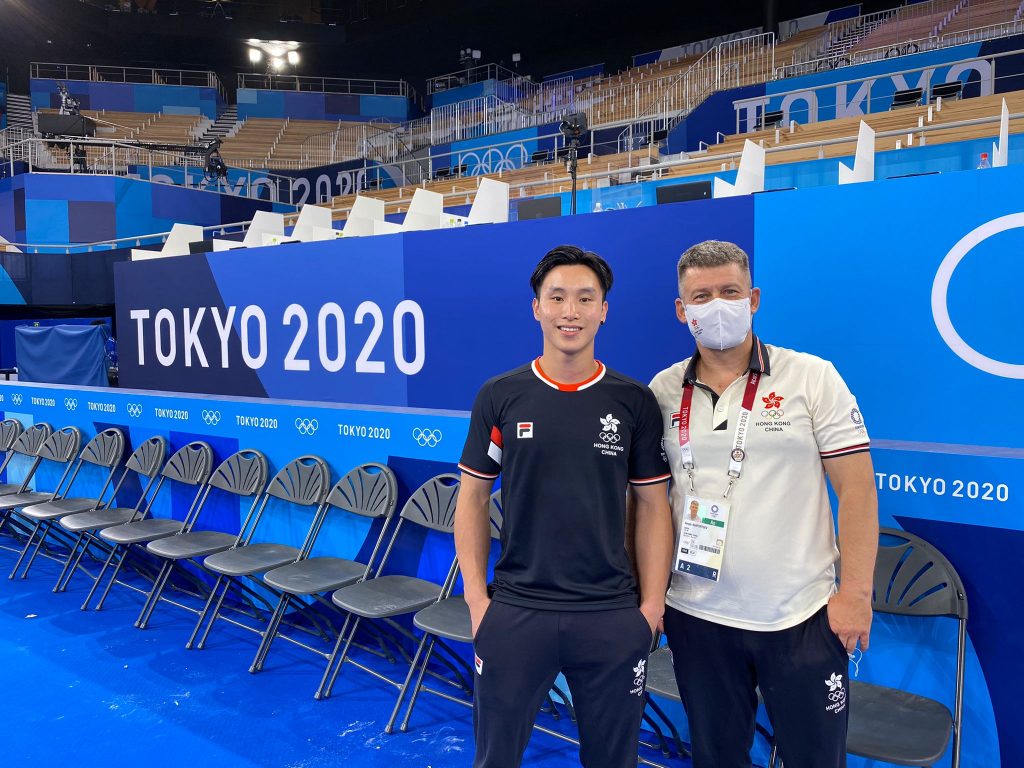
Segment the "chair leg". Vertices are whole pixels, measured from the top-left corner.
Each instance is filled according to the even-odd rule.
[[[408,689],[409,683],[417,669],[422,652],[428,640],[429,633],[424,632],[421,638],[416,651],[410,664],[408,672],[401,686],[393,709],[385,728],[385,733],[390,734],[393,732],[393,725],[405,696]]]
[[[142,629],[146,628],[150,616],[168,580],[174,565],[174,560],[165,560],[160,572],[158,576],[146,598],[146,600],[134,624],[135,627]]]
[[[93,532],[84,532],[83,543],[69,571],[62,584],[59,584],[57,591],[62,592],[66,590],[75,573],[80,569],[87,573],[81,564],[84,557],[89,551],[93,544],[99,541]]]
[[[271,645],[278,632],[282,620],[287,610],[291,597],[290,593],[282,593],[274,612],[271,617],[266,628],[262,634],[261,641],[249,670],[251,674],[262,670]]]
[[[211,590],[207,600],[201,612],[194,628],[186,644],[186,649],[192,649],[196,638],[208,615],[211,607],[215,600],[218,592],[221,587],[225,577],[220,575]]]
[[[431,636],[431,641],[419,670],[414,688],[411,696],[403,719],[399,729],[402,733],[407,732],[410,719],[419,694],[422,689],[424,677],[432,655],[435,645],[436,637]]]
[[[351,645],[362,619],[357,616],[347,637],[343,634],[339,634],[339,638],[331,655],[328,660],[328,669],[330,676],[325,689],[322,682],[315,698],[328,698],[344,663]],[[338,657],[338,651],[343,639],[345,640],[342,652]],[[335,665],[332,672],[331,664]]]
[[[42,534],[39,538],[32,555],[23,570],[21,575],[21,579],[26,579],[29,571],[36,559],[42,546],[52,529],[52,524],[48,521],[40,521],[39,525],[43,525],[43,530]]]
[[[205,643],[212,628],[218,617],[231,585],[231,581],[229,577],[224,577],[223,587],[220,594],[215,603],[213,612],[209,619],[196,647],[200,650],[205,649]]]
[[[75,559],[78,552],[78,549],[81,544],[84,537],[84,533],[79,533],[73,544],[63,565],[62,570],[57,579],[52,590],[55,593],[63,591],[60,587],[68,573],[72,563]]]
[[[88,605],[117,552],[117,547],[112,547],[110,552],[102,567],[97,575],[94,579],[93,584],[88,593],[83,603],[80,607],[81,610],[88,610]]]
[[[8,577],[9,580],[15,580],[18,569],[19,569],[28,551],[31,547],[34,541],[37,532],[38,532],[41,525],[41,520],[35,524],[29,537],[21,551],[17,560]]]
[[[98,611],[102,609],[105,601],[120,572],[126,561],[130,549],[130,545],[122,551],[116,567],[105,588],[95,609]],[[117,552],[120,548],[115,545],[114,552]]]

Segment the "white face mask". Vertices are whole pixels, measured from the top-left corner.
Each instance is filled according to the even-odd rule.
[[[697,342],[710,349],[723,350],[738,346],[746,337],[751,328],[752,314],[750,308],[750,297],[739,300],[728,300],[717,298],[702,304],[685,304],[685,311],[688,322],[687,326]]]

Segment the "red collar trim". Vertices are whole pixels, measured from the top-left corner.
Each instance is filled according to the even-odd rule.
[[[533,371],[537,377],[550,386],[560,391],[569,392],[575,392],[591,386],[597,383],[604,375],[606,371],[606,367],[599,361],[597,361],[597,370],[592,376],[580,382],[568,384],[556,381],[545,374],[540,364],[540,359],[539,357],[532,362],[531,366]]]

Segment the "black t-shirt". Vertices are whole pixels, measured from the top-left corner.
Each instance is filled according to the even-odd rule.
[[[625,499],[627,483],[638,485],[666,482],[671,474],[661,446],[662,417],[650,388],[601,365],[593,377],[576,385],[562,385],[546,377],[537,361],[486,381],[476,398],[460,469],[481,479],[494,479],[501,473],[503,520],[500,557],[494,572],[494,600],[520,606],[556,610],[600,610],[637,605],[637,589],[625,548]]]

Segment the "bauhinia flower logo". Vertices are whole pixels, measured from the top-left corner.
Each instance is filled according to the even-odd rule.
[[[773,391],[766,396],[762,398],[766,409],[776,409],[781,406],[781,402],[785,399],[782,395],[778,395]]]
[[[838,690],[842,690],[843,685],[842,680],[843,676],[832,673],[831,678],[825,681],[825,682],[829,687],[830,692],[834,692]]]
[[[618,425],[620,424],[620,420],[614,418],[611,412],[604,417],[601,418],[602,429],[612,433],[616,433]]]

